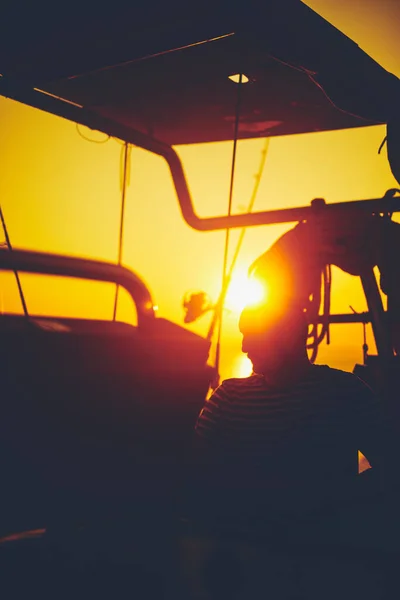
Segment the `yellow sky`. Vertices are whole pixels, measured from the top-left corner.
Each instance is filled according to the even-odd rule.
[[[0,199],[14,247],[89,257],[113,261],[117,260],[120,199],[121,144],[112,139],[105,143],[90,143],[82,138],[74,124],[0,97],[2,120],[0,143],[2,174],[0,181]],[[127,196],[123,262],[139,274],[148,284],[161,315],[183,324],[182,297],[188,290],[205,290],[215,300],[221,285],[224,232],[199,233],[193,230],[183,221],[168,169],[163,160],[139,149],[132,149],[130,183]],[[397,186],[386,161],[386,149],[378,156],[378,148],[385,134],[383,126],[356,130],[305,135],[272,139],[256,204],[256,210],[309,204],[313,197],[323,197],[329,202],[379,197],[389,188]],[[22,276],[29,310],[33,313],[43,313],[111,318],[114,294],[113,287],[107,284],[68,281],[60,282],[48,277]],[[202,216],[223,214],[227,211],[232,142],[177,148],[183,162],[197,211]],[[362,325],[332,327],[332,346],[321,348],[319,361],[350,370],[361,360]],[[253,140],[239,143],[233,211],[243,211],[250,197],[265,140]],[[291,225],[258,227],[248,230],[237,266],[237,275],[243,274],[251,262]],[[348,312],[350,304],[357,310],[366,310],[359,280],[334,270],[332,312]],[[237,311],[232,310],[224,316],[225,331],[222,359],[222,376],[240,373],[240,338],[237,331]],[[0,302],[2,311],[18,311],[18,299],[12,276],[2,273]],[[128,298],[123,296],[118,316],[128,321],[134,321],[134,310]],[[342,16],[336,2],[315,2],[309,5]],[[210,317],[206,316],[189,328],[204,335],[208,329]],[[106,136],[80,128],[80,132],[98,142],[102,142]],[[239,232],[233,232],[231,238],[232,253]],[[390,63],[391,52],[380,49]],[[358,22],[359,35],[367,28]],[[333,16],[319,11],[334,22]]]

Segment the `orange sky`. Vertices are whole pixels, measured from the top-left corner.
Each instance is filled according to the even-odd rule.
[[[17,247],[97,258],[113,261],[117,259],[120,198],[121,145],[115,139],[103,143],[90,143],[82,138],[74,124],[0,97],[1,122],[0,149],[2,167],[0,198],[13,245]],[[189,290],[205,290],[215,300],[221,285],[224,232],[199,233],[193,230],[183,221],[167,167],[163,160],[135,147],[131,154],[130,183],[127,198],[123,262],[138,273],[148,284],[161,315],[183,324],[182,297]],[[255,210],[308,204],[315,197],[324,197],[329,202],[379,197],[389,188],[398,185],[390,173],[385,150],[378,156],[378,148],[385,134],[384,127],[305,135],[271,139]],[[55,280],[47,277],[23,276],[22,280],[30,312],[112,318],[113,287],[107,284]],[[227,210],[232,142],[177,148],[185,168],[198,213],[203,216],[223,214]],[[344,3],[322,0],[307,3],[354,39],[385,67],[400,75],[400,64],[385,35],[392,31],[392,22],[385,13],[376,10],[377,3],[362,2],[364,9],[360,12],[357,1]],[[350,370],[361,360],[362,325],[332,327],[331,346],[321,348],[319,361]],[[242,211],[249,200],[265,140],[239,142],[233,211]],[[240,365],[240,338],[237,331],[238,312],[232,303],[224,318],[224,343],[222,351],[222,377],[246,372]],[[260,226],[247,231],[235,276],[243,274],[250,263],[290,226]],[[332,312],[349,312],[349,305],[360,311],[366,308],[359,280],[334,270]],[[18,299],[12,275],[2,273],[1,278],[0,306],[3,311],[18,311]],[[121,299],[119,318],[134,321],[134,309],[126,296]],[[205,316],[189,328],[204,335],[208,329],[210,316]],[[82,133],[99,142],[106,136],[79,128]],[[379,32],[372,31],[372,17],[380,26]],[[239,232],[231,234],[232,253]]]

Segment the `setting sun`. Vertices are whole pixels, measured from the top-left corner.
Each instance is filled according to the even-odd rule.
[[[257,279],[248,277],[245,272],[238,273],[233,276],[226,297],[226,309],[237,312],[241,312],[246,305],[255,305],[260,303],[267,299],[267,290],[263,284]]]

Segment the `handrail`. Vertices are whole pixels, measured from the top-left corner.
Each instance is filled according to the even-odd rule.
[[[34,252],[23,250],[16,250],[0,249],[0,270],[10,270],[29,273],[52,275],[115,283],[126,289],[135,304],[137,311],[138,327],[145,327],[152,322],[155,317],[153,302],[149,290],[141,279],[129,269],[107,262],[85,259],[54,254]]]

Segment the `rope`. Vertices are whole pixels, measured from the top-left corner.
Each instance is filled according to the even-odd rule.
[[[218,327],[216,347],[215,370],[216,368],[216,380],[214,383],[214,390],[219,384],[219,372],[220,354],[222,327],[223,307],[224,301],[230,281],[230,274],[227,273],[229,244],[230,236],[230,227],[226,228],[222,277],[222,287],[220,296],[216,308],[214,321],[210,328],[211,337],[214,329],[215,319],[218,321]],[[238,134],[240,116],[242,81],[242,73],[240,73],[238,85],[237,101],[236,105],[234,134],[232,159],[231,164],[231,170],[229,196],[228,207],[228,217],[231,216],[232,209],[234,178],[236,161]]]
[[[387,136],[385,136],[379,147],[378,152],[378,154],[380,154],[385,144],[386,142],[387,144]]]
[[[25,317],[29,317],[27,306],[20,279],[18,272],[14,269],[14,274],[15,276],[19,294],[24,314]],[[12,247],[6,224],[1,206],[0,207],[0,218],[4,232],[7,246],[10,252],[12,251]]]
[[[270,139],[267,138],[263,149],[261,152],[261,158],[258,170],[254,177],[256,179],[247,209],[247,213],[251,212],[255,204],[261,179],[262,174],[264,170]],[[243,227],[240,232],[240,236],[238,240],[234,255],[228,275],[229,281],[231,280],[233,271],[242,245],[247,228]],[[210,309],[214,309],[214,315],[206,339],[211,342],[214,331],[217,320],[216,315],[216,307],[218,303],[214,306],[206,308],[205,312]]]
[[[111,136],[108,134],[106,134],[106,138],[102,140],[98,140],[92,139],[84,135],[81,131],[79,127],[79,123],[76,123],[76,129],[78,134],[86,141],[93,143],[99,144],[103,144],[107,142],[111,139]]]
[[[253,210],[257,196],[262,175],[265,165],[270,138],[267,138],[261,153],[261,158],[258,170],[254,177],[255,178],[255,182],[248,206],[246,212],[249,213]],[[230,268],[228,277],[230,282],[233,271],[237,261],[247,228],[243,227],[240,232],[240,234]],[[216,319],[213,319],[207,335],[207,340],[211,341],[216,323]]]
[[[125,208],[126,192],[129,181],[128,165],[130,153],[130,147],[127,141],[125,142],[122,151],[122,158],[123,162],[121,188],[121,203],[120,224],[119,237],[118,260],[118,266],[120,266],[122,261],[123,242],[124,224]],[[113,321],[117,320],[116,319],[119,291],[119,286],[117,283],[116,288],[113,313]]]
[[[312,350],[310,358],[310,362],[314,363],[316,359],[319,345],[320,345],[325,337],[329,346],[330,342],[330,331],[328,318],[330,313],[331,295],[332,269],[330,263],[322,269],[323,309],[322,315],[324,318],[320,333],[318,335],[318,324],[317,319],[321,302],[321,283],[314,293],[308,309],[311,314],[311,319],[315,318],[310,335],[313,338],[311,343],[307,345],[307,348]]]
[[[250,213],[254,207],[262,175],[265,165],[267,153],[269,146],[270,138],[266,138],[265,144],[263,149],[261,152],[261,156],[260,165],[257,173],[255,177],[256,182],[254,186],[247,210],[247,213]],[[228,277],[230,282],[232,276],[235,265],[240,252],[241,247],[243,243],[244,238],[247,228],[241,228],[240,234],[230,268]]]

